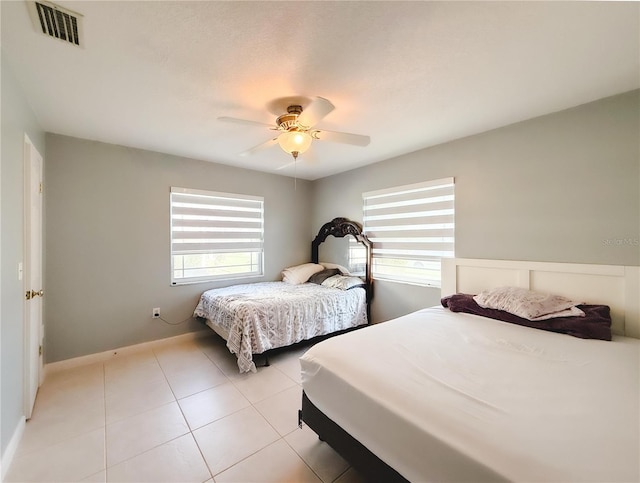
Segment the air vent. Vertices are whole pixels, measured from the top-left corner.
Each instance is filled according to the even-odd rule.
[[[27,2],[34,26],[36,30],[46,35],[83,48],[82,15],[50,2],[43,1]]]

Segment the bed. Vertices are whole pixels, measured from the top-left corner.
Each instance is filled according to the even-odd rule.
[[[253,357],[257,354],[268,355],[271,350],[288,346],[299,342],[338,333],[367,325],[369,320],[369,308],[372,295],[371,270],[371,243],[363,233],[359,223],[343,218],[336,218],[322,226],[312,243],[311,252],[311,262],[284,269],[282,281],[241,284],[206,291],[202,294],[193,315],[205,319],[205,323],[226,341],[230,351],[237,355],[239,372],[257,371]]]
[[[433,307],[314,345],[301,359],[303,390],[301,419],[371,481],[450,481],[621,482],[640,481],[640,351],[639,268],[633,267],[455,259],[443,262],[443,297],[457,293],[478,294],[487,289],[509,285],[610,306],[612,340],[585,339],[495,320],[467,313],[455,313],[444,307]]]

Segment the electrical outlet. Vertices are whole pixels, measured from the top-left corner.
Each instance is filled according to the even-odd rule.
[[[160,308],[153,308],[152,311],[152,318],[160,318]]]

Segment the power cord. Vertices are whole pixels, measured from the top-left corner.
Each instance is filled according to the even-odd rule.
[[[168,325],[177,326],[175,325],[180,325],[190,320],[195,320],[195,317],[191,316],[190,316],[189,317],[179,322],[173,323],[161,317],[157,317],[158,319],[162,321]]]

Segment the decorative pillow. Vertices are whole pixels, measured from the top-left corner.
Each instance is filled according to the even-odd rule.
[[[355,287],[364,287],[365,285],[364,281],[361,278],[353,276],[335,275],[328,278],[320,285],[330,288],[335,288],[343,290],[348,290]]]
[[[567,317],[584,317],[585,313],[577,306],[573,306],[568,309],[557,312],[552,313],[539,316],[534,318],[528,319],[534,321],[542,321],[554,318]]]
[[[340,274],[340,270],[336,268],[326,269],[320,272],[316,273],[309,278],[308,282],[317,284],[321,285],[327,278]]]
[[[550,318],[557,316],[562,317],[567,315],[565,314],[549,316],[551,314],[557,314],[572,308],[581,303],[573,301],[561,296],[530,291],[526,289],[517,287],[502,287],[484,291],[474,297],[475,301],[480,307],[505,311],[529,320],[535,320],[541,317]]]
[[[319,264],[309,263],[286,268],[282,272],[283,281],[290,284],[299,284],[304,283],[314,274],[324,270],[323,266]]]
[[[343,275],[350,275],[350,271],[348,269],[341,265],[333,263],[325,262],[320,262],[320,264],[324,266],[325,269],[333,269],[337,268],[341,273]]]
[[[522,318],[505,311],[480,307],[475,301],[473,295],[461,294],[455,294],[441,299],[442,305],[453,312],[461,312],[473,314],[527,327],[565,334],[584,339],[612,340],[610,309],[607,305],[580,305],[579,308],[584,312],[584,317],[558,317],[546,320],[530,320]]]

